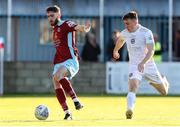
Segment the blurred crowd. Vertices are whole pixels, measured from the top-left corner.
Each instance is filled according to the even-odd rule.
[[[83,61],[94,62],[98,62],[100,61],[99,57],[102,52],[101,51],[99,44],[99,42],[97,42],[96,35],[94,32],[90,32],[85,35],[85,43],[82,50],[81,55],[82,62]],[[155,45],[155,49],[154,58],[155,62],[159,63],[167,60],[167,55],[168,57],[167,50],[167,46],[163,43],[158,40],[160,40],[158,35],[157,33],[153,33]],[[106,44],[105,47],[104,51],[105,55],[105,61],[114,61],[113,56],[113,50],[117,40],[118,39],[120,35],[120,31],[116,29],[111,33],[110,39],[109,37],[108,42],[104,43]],[[173,46],[173,61],[180,61],[180,30],[177,30],[174,35]],[[125,44],[120,51],[119,49],[119,53],[121,57],[117,60],[115,61],[128,61],[128,55],[127,51],[126,46]],[[164,55],[166,58],[165,57],[163,61],[163,57]]]

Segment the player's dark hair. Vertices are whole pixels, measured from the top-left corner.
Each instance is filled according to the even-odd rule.
[[[130,12],[124,15],[122,19],[124,20],[131,19],[136,19],[137,20],[138,19],[138,15],[137,12],[133,11],[130,11]]]
[[[120,33],[120,31],[116,29],[111,33],[114,34]]]
[[[52,6],[50,6],[46,8],[46,12],[52,11],[53,12],[58,13],[56,12],[60,13],[60,7],[59,7],[56,5]]]

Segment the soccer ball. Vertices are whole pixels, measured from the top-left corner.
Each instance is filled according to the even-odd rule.
[[[47,106],[43,105],[40,105],[36,107],[35,110],[35,117],[39,120],[46,120],[48,118],[49,114],[49,110]]]

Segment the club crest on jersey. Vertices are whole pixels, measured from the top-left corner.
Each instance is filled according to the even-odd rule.
[[[133,39],[135,38],[131,39],[131,44],[135,44],[135,39]]]
[[[59,29],[58,27],[57,32],[60,32],[60,28]]]

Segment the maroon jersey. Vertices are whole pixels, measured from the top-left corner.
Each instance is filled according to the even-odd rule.
[[[68,20],[66,21],[59,21],[59,22],[53,29],[53,39],[56,50],[56,52],[54,58],[54,62],[53,62],[54,64],[61,63],[69,59],[76,59],[77,56],[78,58],[78,52],[77,48],[75,44],[75,28],[77,25],[73,22]]]

